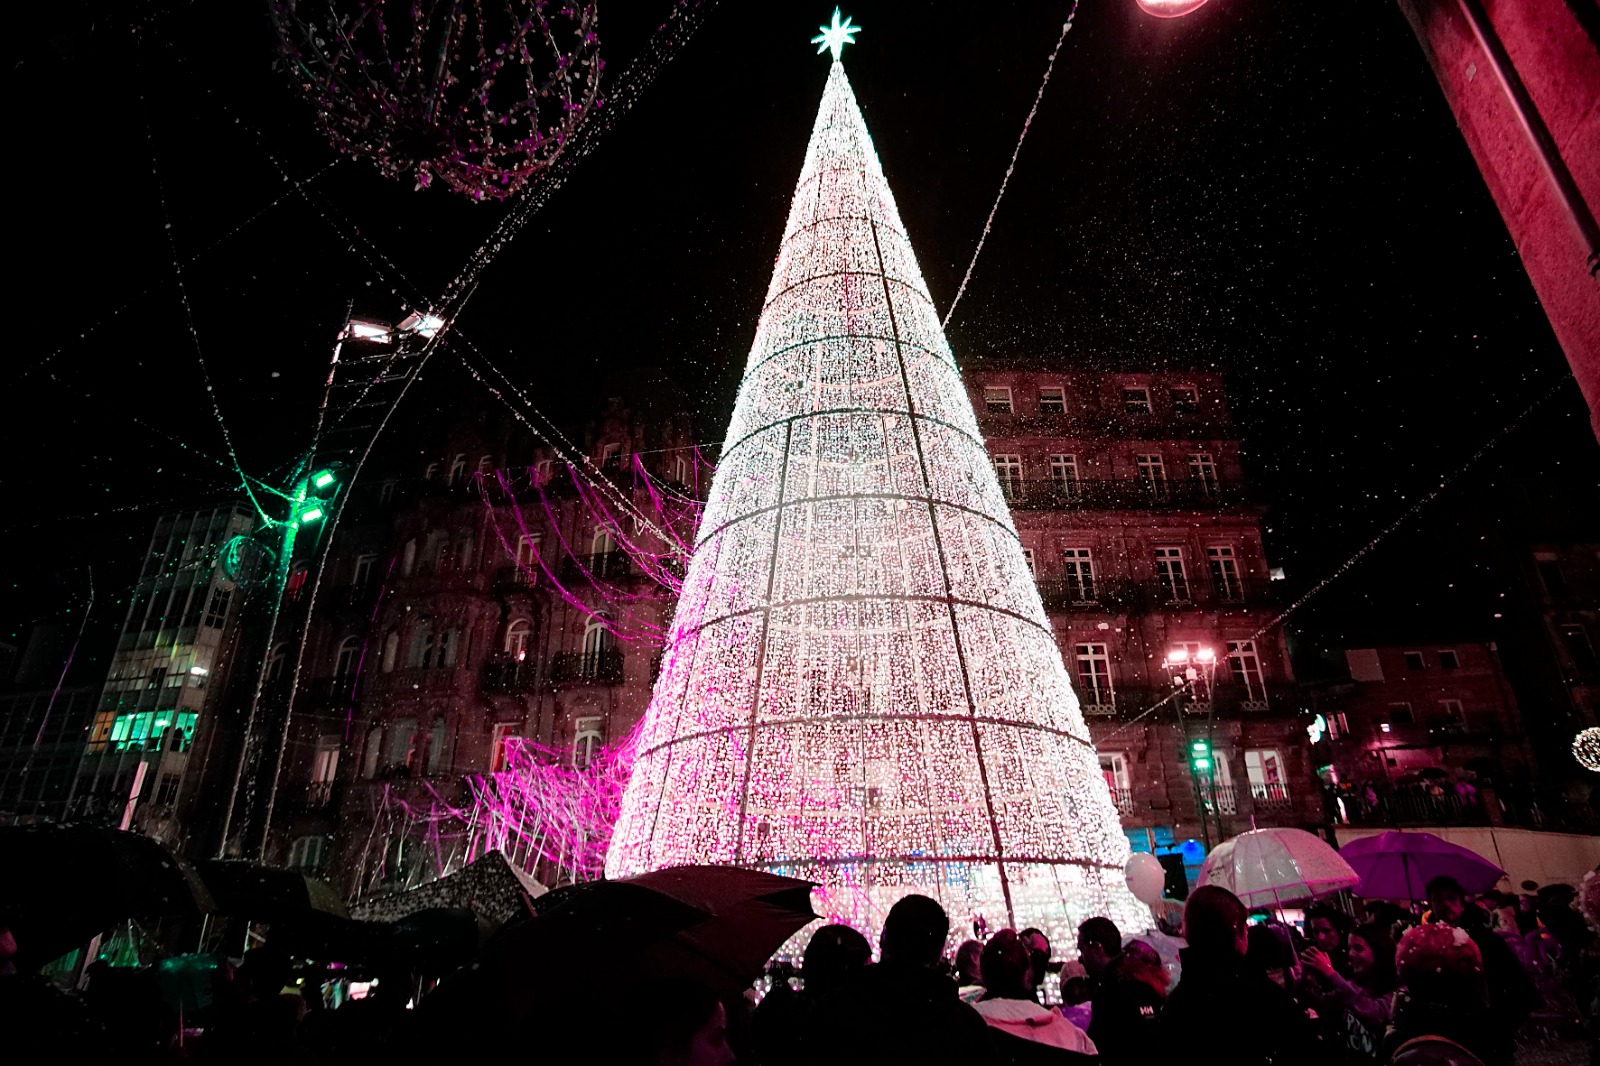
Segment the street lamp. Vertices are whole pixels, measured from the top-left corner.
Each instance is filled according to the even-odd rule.
[[[1170,677],[1174,690],[1174,702],[1178,706],[1180,731],[1187,737],[1187,728],[1183,725],[1185,699],[1193,702],[1199,692],[1207,703],[1212,699],[1212,687],[1217,661],[1215,649],[1208,646],[1175,645],[1166,652],[1162,665]],[[1209,729],[1207,737],[1190,740],[1188,758],[1203,837],[1208,851],[1210,847],[1208,811],[1215,806],[1215,770]],[[1219,836],[1222,829],[1219,817]]]

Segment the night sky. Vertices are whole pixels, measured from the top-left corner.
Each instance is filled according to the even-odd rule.
[[[1481,569],[1471,547],[1538,474],[1592,500],[1600,458],[1577,391],[1504,228],[1413,36],[1395,4],[1217,0],[1184,20],[1152,20],[1127,0],[1084,0],[949,336],[959,361],[1021,354],[1224,370],[1246,443],[1247,468],[1270,504],[1268,548],[1299,590],[1324,577],[1563,378],[1568,382],[1495,451],[1295,618],[1311,644],[1369,633],[1374,622],[1466,637],[1491,633],[1490,604],[1508,576]],[[96,565],[99,623],[112,628],[155,514],[226,493],[234,481],[200,368],[203,358],[244,468],[263,478],[282,472],[303,445],[347,301],[366,317],[396,318],[408,292],[439,293],[507,209],[383,179],[367,162],[337,159],[279,72],[263,4],[67,3],[32,6],[8,45],[12,132],[9,442],[5,633],[82,604],[86,563]],[[807,43],[832,4],[722,2],[629,113],[615,116],[596,149],[489,270],[458,326],[558,419],[591,410],[621,382],[671,378],[697,399],[708,442],[724,429],[828,66]],[[977,240],[1068,4],[858,1],[845,10],[864,30],[844,59],[937,305],[948,308]],[[600,0],[602,51],[613,74],[625,69],[669,4]],[[407,279],[392,286],[329,223],[356,227]],[[395,421],[404,434],[430,416],[430,391],[419,389]],[[176,283],[171,238],[185,269],[193,337]],[[311,204],[287,191],[279,169],[310,184]],[[462,378],[448,352],[428,374]]]

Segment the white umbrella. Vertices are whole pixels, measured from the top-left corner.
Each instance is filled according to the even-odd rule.
[[[1354,886],[1361,880],[1348,863],[1324,840],[1301,829],[1271,828],[1248,831],[1217,846],[1206,858],[1199,877],[1199,885],[1214,884],[1232,891],[1250,908],[1274,906],[1314,898]]]

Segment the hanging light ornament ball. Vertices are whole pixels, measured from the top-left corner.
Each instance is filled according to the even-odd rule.
[[[317,3],[272,0],[271,11],[286,72],[316,110],[319,124],[339,152],[372,160],[386,177],[413,175],[419,190],[438,180],[474,200],[509,198],[535,175],[554,162],[584,116],[604,103],[598,93],[603,62],[598,53],[595,5],[544,0],[399,0],[329,0]]]
[[[1205,4],[1208,0],[1135,0],[1142,11],[1154,16],[1164,18],[1175,18],[1190,14]]]
[[[1572,751],[1575,759],[1589,771],[1600,772],[1600,727],[1589,727],[1577,733],[1572,744]]]

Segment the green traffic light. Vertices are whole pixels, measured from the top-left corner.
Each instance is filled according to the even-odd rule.
[[[1193,767],[1197,770],[1208,770],[1210,766],[1210,759],[1197,757],[1193,761]]]

